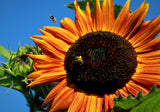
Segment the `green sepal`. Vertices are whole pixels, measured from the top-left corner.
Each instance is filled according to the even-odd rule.
[[[140,91],[136,97],[137,98],[135,98],[130,95],[127,97],[126,98],[121,95],[117,98],[114,99],[114,107],[112,111],[115,112],[158,112],[160,111],[159,106],[160,108],[160,89],[156,89],[158,88],[155,86],[153,86],[153,87],[147,95],[142,95],[142,91]]]
[[[25,86],[24,83],[21,82],[22,78],[20,77],[16,77],[7,73],[6,70],[3,69],[3,74],[0,75],[0,86],[8,87],[9,89],[13,89],[11,88],[18,90],[18,91],[22,91],[22,86]],[[1,66],[0,68],[2,68]]]
[[[3,58],[7,61],[9,61],[11,55],[9,51],[2,46],[0,44],[0,56],[1,54]]]

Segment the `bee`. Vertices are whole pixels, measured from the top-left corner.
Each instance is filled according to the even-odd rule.
[[[57,22],[56,18],[52,15],[51,14],[49,18],[52,19],[53,22],[56,23],[57,23]]]
[[[79,62],[79,63],[83,64],[83,60],[82,56],[76,56],[75,58],[75,62]]]

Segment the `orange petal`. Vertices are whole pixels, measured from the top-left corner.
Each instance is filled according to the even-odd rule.
[[[78,37],[74,35],[74,34],[69,31],[62,28],[49,26],[44,26],[46,27],[43,27],[45,31],[50,33],[51,34],[55,37],[64,41],[70,45],[75,42],[76,39],[77,41]]]
[[[122,87],[124,88],[117,90],[121,93],[123,93],[121,94],[125,97],[127,97],[129,93],[128,92],[126,88],[127,87]]]
[[[127,20],[129,15],[129,8],[130,0],[127,0],[126,4],[124,6],[118,16],[117,19],[116,19],[112,29],[112,32],[116,33],[114,34],[118,34],[118,33],[124,24]]]
[[[75,95],[75,97],[74,97],[72,102],[68,110],[68,112],[79,112],[79,111],[82,107],[83,102],[85,97],[85,94],[80,92],[76,92]]]
[[[141,29],[146,26],[150,23],[149,19],[148,21],[145,21],[141,24],[140,29]]]
[[[26,54],[26,56],[27,56],[33,60],[34,62],[38,63],[51,62],[62,62],[65,60],[61,59],[58,59],[52,58],[46,55],[38,55]]]
[[[105,105],[105,112],[107,112],[111,111],[114,105],[114,98],[117,97],[113,94],[109,94],[111,95],[105,95],[104,101]]]
[[[133,46],[134,47],[138,49],[137,47],[144,45],[150,41],[154,39],[154,38],[160,31],[160,16],[157,17],[151,21],[148,25],[142,28],[134,37],[129,40],[132,44]]]
[[[138,84],[137,84],[133,81],[129,81],[126,85],[127,90],[132,94],[132,95],[137,96],[138,93],[142,90],[143,90],[142,94],[145,95],[149,92],[149,90]]]
[[[140,64],[159,64],[160,63],[160,56],[158,55],[159,53],[158,52],[148,53],[147,54],[150,54],[150,56],[147,57],[144,57],[148,55],[145,55],[143,56],[143,54],[140,56],[139,55],[137,56],[137,61],[138,61],[138,63],[140,63]],[[159,51],[159,50],[158,50]],[[153,54],[154,53],[154,54]]]
[[[129,39],[131,35],[133,35],[134,32],[137,31],[137,27],[138,29],[144,19],[145,15],[146,16],[149,6],[149,4],[144,4],[144,1],[141,5],[135,12],[131,13],[129,17],[123,27],[121,27],[120,31],[121,32],[117,33],[123,37],[125,37],[129,32],[129,36],[128,34],[127,39]]]
[[[93,32],[93,27],[92,20],[93,22],[91,12],[90,4],[87,2],[85,13],[88,23],[88,24],[90,27]]]
[[[72,101],[73,97],[74,90],[66,86],[67,87],[65,87],[60,91],[58,92],[53,101],[50,108],[51,108],[49,112],[53,112],[62,111],[67,110],[65,109],[69,108],[70,105]]]
[[[74,2],[75,12],[75,23],[78,30],[79,31],[81,36],[87,34],[85,33],[91,32],[91,28],[87,20],[86,16],[82,11],[79,6],[77,0]]]
[[[45,69],[43,70],[47,69],[46,70],[50,69],[48,70],[59,69],[64,69],[64,64],[63,63],[55,62],[52,62],[48,63],[37,63],[39,64],[35,63],[34,66],[37,70],[40,70]]]
[[[63,59],[64,59],[65,55],[64,57],[64,54],[63,54],[58,51],[53,47],[49,44],[43,40],[36,39],[32,37],[30,37],[37,45],[38,46],[41,48],[42,52],[50,57],[54,58]]]
[[[159,67],[160,69],[160,64],[138,64],[137,68],[136,69],[136,73],[158,73],[159,75],[160,72]]]
[[[80,35],[78,30],[77,29],[75,24],[71,19],[66,17],[67,18],[62,19],[61,22],[61,27],[71,32],[78,37]]]
[[[98,97],[96,101],[96,111],[98,112],[102,112],[103,102],[103,98]]]
[[[145,88],[150,89],[151,89],[152,86],[156,84],[156,85],[160,86],[160,74],[156,73],[136,73],[138,74],[134,74],[132,77],[132,80],[144,86]]]
[[[159,59],[160,57],[160,50],[156,50],[156,51],[149,52],[147,53],[139,54],[138,53],[137,58],[141,58],[140,59],[142,58],[151,59]],[[158,38],[160,38],[159,36]]]
[[[103,99],[93,95],[89,96],[91,95],[88,96],[88,101],[86,109],[86,112],[101,112],[102,110],[102,105]]]
[[[69,48],[69,45],[63,41],[52,36],[53,37],[47,36],[42,36],[36,35],[38,36],[32,36],[32,38],[38,38],[43,40],[49,44],[53,47],[60,52],[65,55],[65,54]]]
[[[55,72],[54,70],[47,72],[42,74],[40,77],[36,78],[33,82],[28,85],[28,87],[31,86],[40,85],[47,84],[51,83],[56,82],[66,77],[66,71],[64,70],[60,70]]]
[[[142,58],[142,59],[137,58],[138,63],[143,64],[159,64],[160,63],[160,59],[148,59],[144,58],[146,59]]]
[[[39,71],[35,71],[28,75],[27,78],[29,81],[32,81],[39,77],[44,73],[48,72],[48,70],[37,70]]]
[[[80,112],[85,112],[86,110],[87,105],[88,101],[88,95],[84,95],[84,99],[81,107],[79,111]]]
[[[160,45],[160,37],[158,37],[145,44],[145,45],[140,46],[137,48],[135,50],[138,52],[146,52],[147,51],[159,50],[160,49],[160,46],[159,45]],[[160,25],[159,25],[160,26]],[[159,28],[160,28],[160,27]]]
[[[111,0],[104,0],[102,4],[102,8],[103,18],[103,31],[110,31],[114,23],[114,10],[113,1]]]
[[[60,39],[55,38],[53,35],[49,35],[51,36],[31,36],[34,38],[39,38],[45,41],[51,45],[58,50],[62,52],[66,53],[69,47],[70,47],[67,43]],[[42,32],[46,32],[44,31],[40,29],[38,29]]]
[[[64,79],[58,83],[49,93],[45,99],[45,100],[42,105],[43,108],[45,106],[52,101],[57,93],[63,89],[67,84],[67,83],[66,79]]]
[[[95,0],[95,8],[93,18],[93,31],[101,31],[103,27],[103,21],[102,18],[103,20],[102,13],[100,3],[100,1],[99,0]]]

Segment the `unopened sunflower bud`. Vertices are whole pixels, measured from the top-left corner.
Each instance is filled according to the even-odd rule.
[[[36,50],[38,49],[32,46],[26,45],[24,46],[26,47],[22,47],[20,44],[20,46],[17,51],[17,52],[11,54],[11,56],[9,64],[11,70],[15,75],[16,76],[24,76],[25,79],[29,73],[33,72],[33,65],[32,67],[33,61],[24,54],[39,54],[38,50]]]

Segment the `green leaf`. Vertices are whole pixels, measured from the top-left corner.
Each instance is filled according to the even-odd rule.
[[[114,11],[115,19],[117,18],[119,14],[123,7],[120,5],[116,5],[115,3],[114,7]]]
[[[89,1],[78,1],[78,3],[82,11],[85,12],[86,3]],[[74,3],[70,3],[68,4],[64,5],[69,8],[74,10]]]
[[[160,111],[159,106],[160,108],[160,89],[157,89],[156,86],[153,86],[153,87],[148,94],[143,96],[142,93],[142,91],[140,91],[136,98],[132,98],[130,94],[127,98],[125,98],[121,95],[117,98],[115,98],[114,102],[115,104],[113,110],[113,112],[158,112]]]
[[[93,14],[94,13],[95,5],[95,0],[87,0],[83,1],[78,1],[78,3],[82,11],[85,12],[85,8],[88,1],[89,2],[91,6],[91,13]],[[114,11],[115,19],[116,19],[120,12],[122,8],[122,6],[120,5],[114,5]],[[70,3],[66,5],[65,6],[74,10],[74,4],[72,3]],[[102,2],[104,1],[100,1],[101,6],[102,4]]]
[[[18,91],[22,91],[22,86],[25,86],[23,82],[20,81],[23,79],[19,78],[16,78],[13,76],[8,75],[5,71],[5,73],[3,77],[0,77],[0,86],[8,87],[9,89],[13,89],[11,88],[18,90]]]
[[[85,10],[87,2],[89,2],[91,7],[91,12],[93,15],[95,6],[95,0],[86,0],[82,1],[78,1],[78,4],[83,12],[85,12]],[[65,6],[74,10],[74,4],[72,3],[70,3],[66,5]],[[100,4],[102,4],[102,1],[100,1]]]
[[[1,65],[0,68],[0,78],[4,76],[5,71]]]
[[[5,60],[8,61],[9,61],[10,57],[11,56],[9,51],[2,46],[0,44],[0,56],[1,54],[3,58],[4,57]]]

